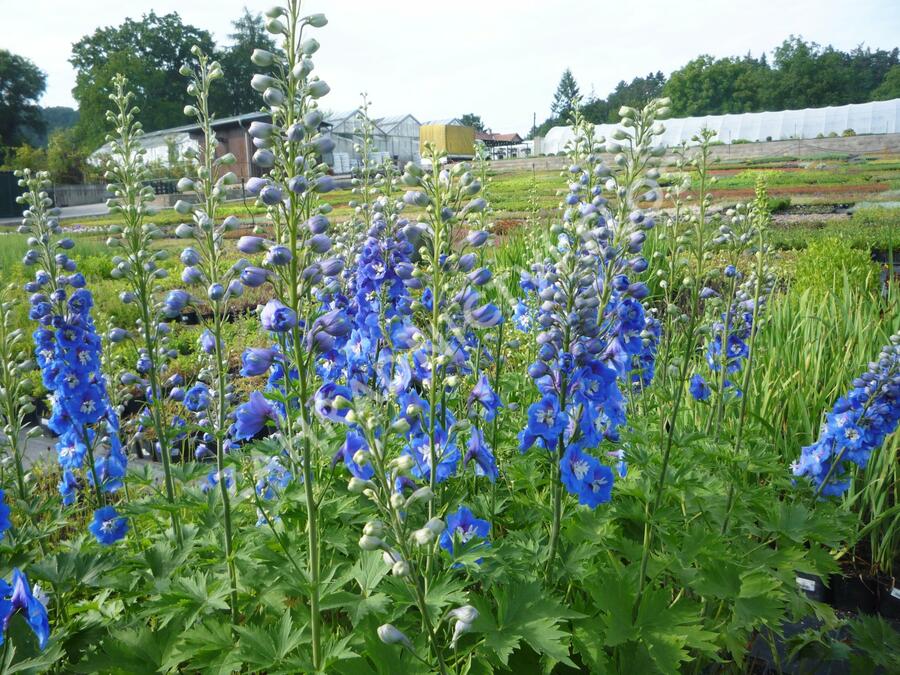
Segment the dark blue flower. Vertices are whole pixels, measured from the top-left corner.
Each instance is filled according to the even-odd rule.
[[[592,509],[610,500],[614,476],[613,470],[591,455],[581,452],[576,446],[569,446],[560,462],[561,478],[563,484],[570,493],[577,496],[580,503],[588,506]]]
[[[349,409],[346,408],[338,409],[334,407],[335,400],[339,395],[348,401],[352,399],[352,393],[348,387],[331,382],[327,382],[318,389],[313,398],[315,412],[322,418],[328,420],[335,422],[344,422]]]
[[[434,437],[434,452],[437,463],[436,482],[441,483],[455,474],[460,460],[460,453],[455,443],[449,440],[447,434],[440,426],[436,426]],[[417,478],[430,480],[431,470],[431,442],[428,435],[423,434],[412,437],[407,445],[403,448],[402,453],[413,457],[416,463],[412,470],[412,474]]]
[[[699,374],[694,374],[691,378],[689,388],[690,393],[697,401],[708,401],[711,395],[711,390],[704,378]]]
[[[116,510],[113,506],[105,506],[98,509],[94,512],[94,521],[90,524],[89,529],[99,543],[103,545],[110,545],[124,538],[128,528],[127,520],[123,517],[119,516]]]
[[[0,580],[3,592],[0,601],[0,617],[2,617],[2,633],[0,633],[0,642],[2,642],[3,635],[7,632],[10,620],[15,613],[20,612],[38,640],[39,647],[42,651],[48,642],[50,631],[47,609],[42,601],[36,597],[29,585],[27,577],[17,568],[13,568],[11,586]]]
[[[361,433],[355,430],[350,430],[347,434],[344,442],[332,459],[332,466],[336,465],[338,461],[342,461],[353,476],[365,480],[371,479],[374,475],[374,469],[371,464],[359,465],[354,459],[354,455],[361,450],[368,451],[368,445]]]
[[[209,388],[204,383],[197,383],[186,392],[183,402],[186,408],[192,412],[199,412],[209,408],[211,401]]]
[[[490,448],[485,441],[483,433],[480,429],[473,427],[470,434],[470,438],[467,447],[467,452],[464,459],[464,465],[468,465],[469,461],[474,460],[476,464],[476,475],[488,477],[491,482],[495,482],[499,475],[499,473],[494,455]]]
[[[259,392],[255,391],[250,394],[248,401],[235,409],[235,422],[232,427],[232,435],[235,440],[249,440],[258,434],[264,427],[268,420],[278,422],[278,416],[272,403]]]
[[[277,350],[268,348],[247,348],[241,356],[242,364],[240,374],[245,377],[262,375],[269,369],[278,354]]]
[[[484,419],[489,422],[493,421],[499,409],[503,405],[498,394],[493,389],[489,381],[486,373],[482,372],[480,378],[471,392],[468,401],[469,408],[476,402],[480,404],[484,412]]]
[[[273,299],[268,302],[262,311],[260,316],[261,324],[265,330],[273,332],[286,332],[293,328],[297,323],[296,313],[278,300]]]
[[[491,527],[488,521],[476,518],[472,512],[464,506],[460,506],[456,512],[446,516],[447,527],[442,533],[440,539],[440,546],[453,556],[456,543],[465,544],[474,539],[483,541],[473,546],[473,548],[485,548],[490,546],[488,539]],[[480,563],[481,559],[475,561]]]
[[[525,432],[532,441],[537,438],[541,438],[545,442],[544,447],[553,448],[565,428],[567,421],[566,415],[560,411],[559,404],[556,396],[550,395],[544,395],[541,400],[531,405],[528,411],[528,421]]]

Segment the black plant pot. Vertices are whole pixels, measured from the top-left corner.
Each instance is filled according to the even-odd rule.
[[[878,607],[878,613],[886,619],[896,620],[900,620],[900,580],[894,579],[884,579],[879,585],[878,594],[879,598]]]
[[[831,591],[831,604],[836,609],[850,612],[871,614],[875,612],[878,604],[878,585],[875,579],[871,577],[832,575],[830,579]]]
[[[829,602],[830,598],[830,589],[825,585],[824,581],[821,577],[801,572],[796,572],[796,581],[798,588],[806,594],[810,599],[822,602]]]

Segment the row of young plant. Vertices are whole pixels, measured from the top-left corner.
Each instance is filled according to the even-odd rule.
[[[151,222],[140,122],[123,77],[111,97],[112,157],[107,173],[120,223],[109,230],[121,300],[139,309],[137,325],[96,331],[91,300],[47,194],[47,175],[23,173],[30,264],[38,271],[26,288],[35,329],[33,354],[18,330],[2,334],[4,440],[14,461],[6,545],[14,576],[0,591],[5,630],[4,666],[96,672],[183,668],[224,672],[489,672],[540,659],[543,671],[579,667],[595,672],[698,672],[712,662],[743,669],[754,634],[812,612],[833,626],[838,619],[795,587],[796,571],[825,575],[838,569],[829,553],[848,537],[850,516],[825,496],[840,494],[897,425],[900,349],[897,335],[829,416],[821,439],[804,450],[792,475],[749,412],[755,360],[775,280],[766,265],[767,197],[761,185],[755,201],[723,214],[710,208],[710,132],[681,163],[697,172],[699,184],[660,189],[659,151],[652,149],[667,102],[622,111],[623,129],[604,141],[577,115],[559,216],[549,227],[532,222],[531,264],[524,270],[497,267],[485,162],[451,165],[431,147],[422,165],[374,165],[371,132],[362,126],[351,221],[333,224],[325,195],[335,186],[321,157],[332,149],[319,103],[329,87],[314,74],[315,30],[326,22],[292,2],[268,12],[267,30],[284,38],[280,52],[255,51],[252,62],[276,73],[252,78],[272,121],[251,124],[255,163],[269,171],[248,185],[268,211],[269,225],[236,241],[245,258],[230,263],[227,248],[240,221],[220,214],[235,158],[219,152],[207,101],[222,68],[198,50],[183,71],[195,102],[186,109],[205,137],[178,189],[195,197],[178,203],[183,289],[160,293],[168,250],[158,244],[166,234]],[[36,366],[53,398],[49,428],[58,436],[59,498],[40,492],[22,462],[29,395],[22,374]],[[248,288],[266,287],[272,298],[258,312],[265,343],[240,355],[240,375],[254,383],[248,396],[241,395],[223,328],[234,318],[233,303]],[[203,367],[193,382],[172,370],[171,323],[189,308],[201,318]],[[127,470],[127,445],[152,443],[162,472]],[[132,368],[117,373],[111,345],[131,345],[138,357]],[[120,420],[128,396],[143,404],[138,415]],[[35,593],[18,566],[46,586]],[[655,209],[664,196],[675,204],[667,213]],[[22,629],[26,623],[37,638],[40,654]],[[689,186],[701,196],[693,206],[685,194]]]

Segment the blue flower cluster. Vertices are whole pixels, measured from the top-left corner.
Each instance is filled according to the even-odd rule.
[[[582,503],[592,508],[611,499],[614,471],[589,452],[606,442],[619,443],[619,429],[625,422],[625,388],[643,389],[653,380],[661,323],[645,311],[642,301],[648,294],[647,286],[628,277],[646,271],[648,264],[641,254],[647,231],[655,226],[653,218],[633,205],[633,185],[620,186],[615,171],[605,167],[593,153],[592,133],[581,129],[579,144],[589,155],[579,162],[579,146],[574,149],[576,160],[568,169],[569,180],[562,225],[555,226],[556,246],[549,259],[522,275],[521,288],[535,300],[518,304],[514,315],[520,331],[536,325],[541,332],[537,335],[538,359],[528,370],[542,397],[529,408],[527,425],[520,435],[522,452],[534,446],[545,449],[558,461],[562,485]],[[619,202],[617,215],[613,214],[603,193],[604,189],[616,192]],[[622,449],[606,452],[619,461],[620,473],[625,473]]]
[[[808,477],[817,488],[818,493],[831,496],[840,496],[850,487],[850,472],[853,464],[863,470],[867,465],[871,454],[882,446],[886,438],[896,430],[900,419],[900,334],[896,334],[882,351],[877,362],[870,364],[869,369],[853,382],[850,391],[836,402],[834,408],[827,414],[818,439],[814,444],[803,447],[800,458],[792,466],[793,475]]]
[[[52,245],[51,237],[62,232],[56,219],[39,210],[27,214],[23,228],[40,236],[31,239],[35,246],[26,253],[24,264],[38,266],[34,280],[24,286],[31,293],[29,317],[41,325],[33,333],[36,360],[41,369],[42,381],[52,398],[52,412],[47,425],[59,438],[56,447],[63,476],[59,486],[65,504],[73,504],[79,484],[79,474],[84,473],[98,495],[115,492],[122,487],[127,463],[119,438],[119,422],[115,410],[111,407],[101,366],[101,343],[91,316],[93,298],[75,264],[62,250],[69,250],[74,245],[70,239],[62,239]],[[105,456],[96,452],[105,445],[107,449]],[[115,540],[97,538],[104,545]]]

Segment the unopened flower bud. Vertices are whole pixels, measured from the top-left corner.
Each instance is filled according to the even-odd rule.
[[[382,540],[376,536],[363,535],[359,541],[359,545],[362,550],[371,551],[378,550],[382,548],[384,544]]]
[[[379,638],[384,644],[400,644],[412,650],[412,645],[410,641],[404,634],[391,624],[382,624],[377,630]]]

